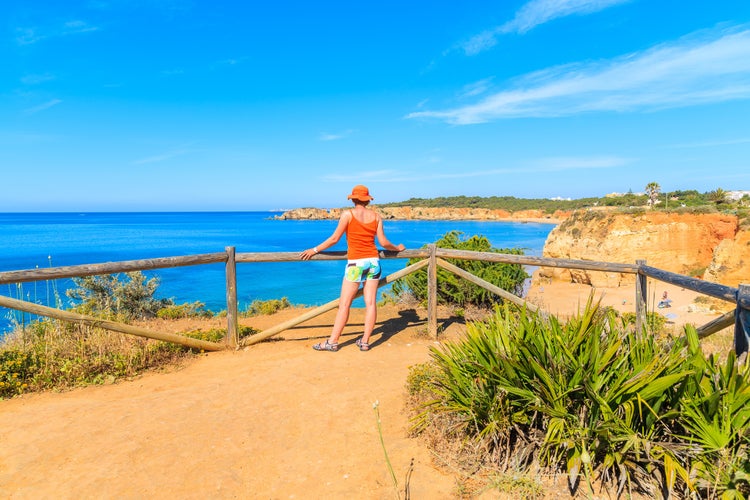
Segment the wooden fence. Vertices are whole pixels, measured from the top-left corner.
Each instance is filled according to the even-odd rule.
[[[536,306],[452,264],[444,259],[477,260],[540,267],[550,267],[634,274],[636,278],[635,295],[636,329],[642,329],[646,323],[647,277],[735,304],[736,309],[697,328],[700,338],[704,337],[735,324],[735,350],[739,353],[747,351],[750,320],[750,285],[741,285],[737,288],[717,284],[651,267],[644,261],[628,264],[467,251],[439,248],[432,244],[425,249],[395,252],[380,252],[381,259],[422,259],[380,280],[379,286],[384,286],[427,266],[428,284],[428,334],[437,339],[437,267],[443,268],[518,305],[537,311]],[[87,324],[124,333],[171,342],[208,351],[238,347],[238,310],[236,265],[242,263],[286,262],[299,261],[299,254],[295,252],[237,253],[234,247],[227,247],[224,252],[128,261],[0,272],[0,284],[19,283],[197,265],[225,263],[227,318],[227,333],[223,344],[195,339],[172,333],[164,333],[78,314],[0,295],[0,306],[50,318]],[[242,345],[255,344],[337,307],[340,302],[336,299],[306,312],[298,317],[270,328],[246,339]],[[346,252],[324,252],[314,256],[313,260],[346,260]]]

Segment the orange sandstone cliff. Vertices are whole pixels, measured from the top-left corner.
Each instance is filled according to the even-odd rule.
[[[649,212],[638,214],[627,214],[590,210],[576,213],[552,230],[545,245],[543,255],[548,257],[634,264],[638,260],[644,259],[648,265],[677,273],[701,277],[734,287],[739,283],[750,283],[750,268],[744,263],[750,263],[750,232],[740,228],[737,217],[724,214],[700,214]],[[537,272],[535,281],[558,280],[582,283],[602,287],[611,287],[633,283],[634,279],[632,275],[609,272],[544,268]]]
[[[568,217],[571,212],[557,211],[553,214],[547,214],[541,210],[527,210],[511,212],[499,209],[427,207],[380,207],[374,204],[373,208],[379,212],[385,219],[412,220],[500,220],[535,221],[557,223]],[[314,220],[319,219],[338,219],[344,209],[340,208],[327,209],[313,208],[300,208],[287,211],[275,218],[280,219]]]
[[[543,252],[544,257],[635,264],[636,260],[645,260],[648,265],[677,273],[701,277],[708,280],[730,286],[750,283],[750,227],[741,227],[736,216],[716,213],[704,214],[653,212],[630,214],[602,208],[570,212],[558,211],[551,215],[540,210],[512,211],[475,208],[374,207],[385,219],[414,220],[501,220],[534,221],[558,223],[548,237]],[[634,283],[634,276],[626,274],[552,268],[543,268],[536,271],[532,286],[551,280],[583,283],[598,287],[614,287]],[[298,208],[279,215],[276,219],[339,219],[342,209]]]

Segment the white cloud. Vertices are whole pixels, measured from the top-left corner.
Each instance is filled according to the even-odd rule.
[[[415,182],[449,180],[485,177],[490,177],[520,173],[524,174],[547,173],[574,170],[605,169],[621,167],[632,163],[634,159],[612,156],[584,157],[552,157],[532,159],[520,162],[516,165],[500,168],[480,170],[465,170],[459,171],[453,170],[449,173],[443,173],[432,170],[428,171],[416,171],[404,169],[392,170],[382,170],[362,173],[338,175],[334,174],[325,176],[323,180],[331,182],[362,182],[374,184],[378,183]]]
[[[29,114],[33,114],[41,112],[51,108],[63,102],[62,100],[58,99],[53,99],[34,107],[26,109],[25,113]]]
[[[750,30],[747,25],[696,33],[670,44],[659,45],[643,52],[630,54],[608,61],[560,66],[526,75],[518,80],[513,87],[493,94],[473,104],[441,111],[420,111],[409,114],[406,118],[433,118],[456,124],[480,123],[504,118],[565,116],[586,112],[614,111],[619,112],[649,111],[750,98]]]
[[[216,62],[216,66],[234,66],[242,63],[249,59],[246,55],[238,58],[231,58],[220,60]]]
[[[523,6],[516,14],[514,19],[503,25],[500,29],[504,34],[513,32],[522,34],[537,26],[558,18],[574,15],[592,14],[618,4],[627,3],[631,0],[532,0]]]
[[[19,45],[28,45],[36,43],[40,41],[56,37],[99,31],[99,27],[89,25],[87,22],[80,20],[73,20],[64,23],[62,26],[49,29],[45,31],[35,27],[31,28],[16,28],[16,43]]]
[[[502,32],[501,28],[497,27],[483,32],[470,38],[468,41],[462,43],[461,46],[466,55],[472,56],[480,53],[493,47],[497,44],[497,38]]]
[[[350,129],[339,133],[321,133],[319,137],[319,141],[334,141],[343,139],[351,135],[354,131]]]
[[[665,146],[667,148],[681,149],[684,148],[699,148],[712,147],[737,145],[746,144],[750,144],[750,138],[740,138],[736,139],[732,139],[709,141],[702,142],[686,143],[676,144]]]
[[[56,79],[53,75],[46,73],[48,74],[31,74],[23,76],[20,80],[23,84],[28,85],[35,85]]]
[[[531,0],[518,10],[512,20],[504,24],[482,32],[472,37],[467,41],[461,44],[461,47],[467,55],[475,55],[496,45],[498,36],[511,33],[523,34],[537,26],[558,18],[574,15],[582,15],[594,13],[616,5],[631,1],[632,0]]]
[[[401,171],[397,170],[381,170],[377,171],[358,172],[349,174],[330,174],[323,177],[323,180],[331,182],[382,182],[387,181],[396,176],[401,174]]]
[[[171,151],[161,154],[137,160],[130,162],[134,165],[140,165],[144,164],[157,163],[169,160],[177,157],[182,156],[191,152],[191,150],[184,149],[180,150]]]
[[[478,96],[487,92],[490,86],[493,79],[494,78],[490,77],[468,84],[464,86],[460,93],[460,98],[469,98]]]
[[[19,45],[27,45],[35,43],[46,37],[38,34],[34,28],[17,28],[16,31],[16,43]]]

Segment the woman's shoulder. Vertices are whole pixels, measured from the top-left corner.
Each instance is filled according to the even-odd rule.
[[[363,218],[363,222],[367,224],[371,224],[374,222],[379,222],[380,220],[380,216],[378,212],[370,208],[367,208]]]

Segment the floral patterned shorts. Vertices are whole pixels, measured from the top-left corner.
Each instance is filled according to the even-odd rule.
[[[348,260],[344,277],[347,281],[360,283],[369,280],[379,280],[382,272],[378,258],[363,258],[365,259]]]

